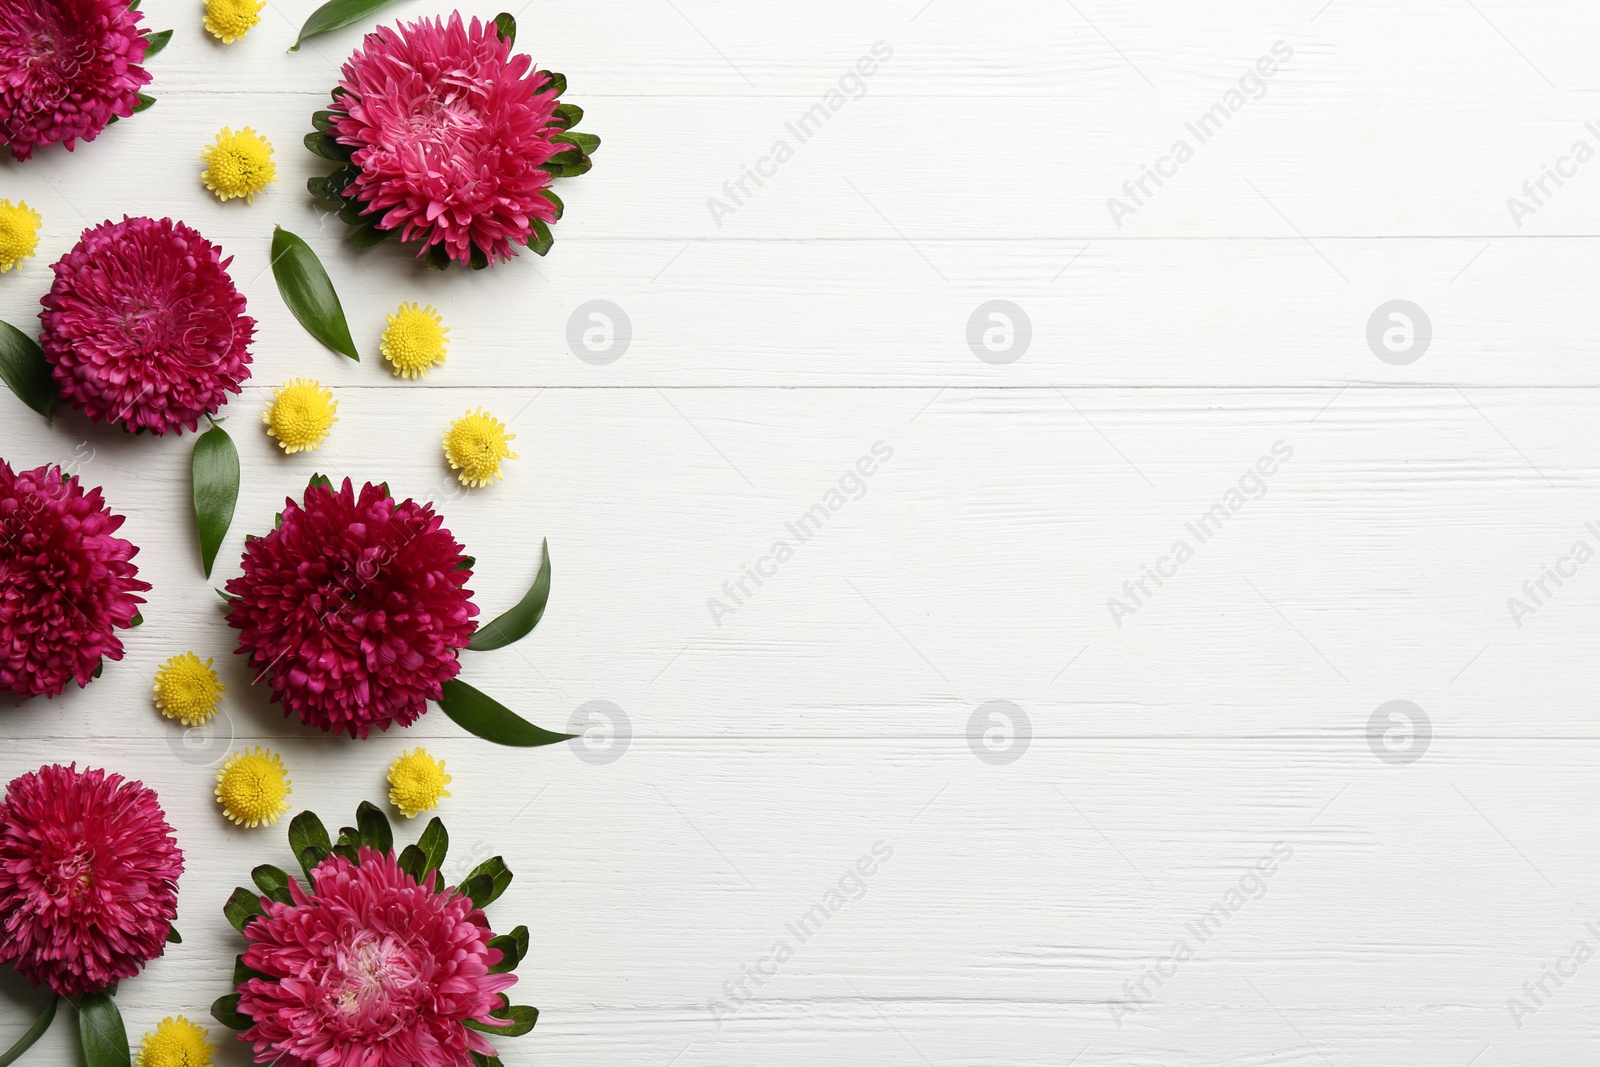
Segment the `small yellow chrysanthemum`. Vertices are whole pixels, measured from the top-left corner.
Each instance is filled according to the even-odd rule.
[[[209,1031],[180,1015],[163,1019],[154,1032],[145,1034],[143,1046],[135,1057],[136,1067],[211,1067],[213,1046],[209,1041]]]
[[[0,199],[0,274],[20,265],[21,261],[34,255],[38,241],[38,230],[42,218],[24,202],[13,203],[6,199]]]
[[[387,316],[387,327],[382,334],[380,351],[391,362],[394,375],[415,379],[425,374],[430,367],[445,360],[449,327],[444,327],[434,306],[420,307],[414,303],[402,303],[395,313]]]
[[[154,698],[156,706],[164,716],[177,720],[187,727],[198,726],[210,720],[217,712],[225,688],[212,668],[212,660],[201,661],[194,652],[185,652],[170,659],[157,670],[154,680]]]
[[[272,145],[247,126],[237,133],[226,127],[222,127],[213,144],[202,149],[201,160],[208,165],[201,175],[203,183],[223,201],[241,197],[252,204],[254,195],[277,180]]]
[[[388,781],[390,785],[390,801],[409,819],[436,808],[441,800],[451,796],[446,787],[453,779],[445,771],[444,760],[436,760],[421,747],[403,754],[393,762],[388,772]]]
[[[452,468],[458,470],[460,483],[477,488],[489,485],[495,478],[504,478],[499,469],[502,460],[520,458],[506,446],[517,435],[505,433],[506,425],[481,409],[467,413],[455,421],[444,438],[444,453]]]
[[[273,401],[262,415],[269,436],[276,437],[287,454],[320,447],[336,418],[337,403],[332,392],[313,380],[297,378],[285,383],[274,391]]]
[[[265,8],[265,0],[206,0],[206,13],[203,21],[205,29],[226,44],[231,44],[239,40],[260,21],[260,12]]]
[[[248,828],[273,824],[290,809],[288,797],[292,790],[280,757],[258,745],[254,750],[245,749],[231,755],[218,773],[215,794],[227,818]]]

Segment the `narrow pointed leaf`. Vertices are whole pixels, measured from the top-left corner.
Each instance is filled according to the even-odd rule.
[[[234,516],[240,485],[240,464],[236,447],[224,429],[217,424],[196,440],[191,462],[192,494],[204,574],[209,579],[219,549]]]
[[[236,959],[234,968],[232,985],[236,988],[251,978],[268,978],[268,975],[248,966],[244,962],[242,953]]]
[[[131,111],[134,115],[153,106],[156,101],[154,97],[141,92],[136,94],[137,102]]]
[[[382,810],[369,802],[364,801],[358,806],[357,818],[359,843],[381,852],[388,852],[393,850],[393,833],[389,822]]]
[[[173,31],[170,29],[147,34],[147,45],[144,58],[147,61],[165,48],[170,41]]]
[[[542,618],[549,598],[551,582],[551,565],[547,538],[542,545],[542,560],[533,584],[517,605],[475,632],[467,647],[474,651],[485,651],[497,649],[521,639],[533,630]]]
[[[54,1019],[59,1001],[59,997],[53,995],[44,1009],[32,1025],[12,1047],[0,1054],[0,1067],[8,1067],[39,1040],[48,1029]]]
[[[492,19],[499,37],[510,45],[514,45],[516,34],[516,22],[514,16],[508,13],[502,12]]]
[[[20,400],[49,420],[58,398],[58,391],[52,375],[50,366],[41,348],[33,339],[8,323],[0,321],[0,376]]]
[[[518,1005],[504,1009],[493,1017],[505,1019],[504,1026],[489,1026],[468,1020],[465,1025],[479,1032],[497,1036],[520,1036],[529,1032],[535,1027],[538,1016],[537,1008]]]
[[[250,1028],[253,1024],[251,1019],[239,1012],[238,1007],[241,998],[239,994],[235,993],[220,998],[211,1006],[211,1014],[221,1024],[231,1029],[242,1031]]]
[[[87,1067],[131,1067],[131,1056],[124,1023],[112,997],[107,991],[82,996],[77,1003],[81,1046]]]
[[[182,938],[175,926],[169,924],[169,928],[166,939],[167,943],[182,944]]]
[[[526,243],[530,250],[541,256],[547,255],[553,245],[553,235],[547,223],[539,219],[530,219],[530,226],[531,231]]]
[[[570,739],[578,735],[548,731],[529,723],[492,698],[457,678],[445,682],[439,705],[451,719],[474,735],[497,744],[520,747],[542,746]]]
[[[303,25],[295,42],[288,51],[297,51],[306,39],[350,25],[364,18],[385,6],[393,0],[331,0],[315,10]]]
[[[360,358],[351,336],[338,296],[318,257],[300,237],[280,227],[275,227],[271,252],[272,269],[281,295],[289,309],[308,332],[326,346],[355,360]]]
[[[415,844],[408,844],[400,853],[396,861],[398,866],[420,884],[425,876],[427,858],[425,853]]]
[[[513,879],[512,873],[506,866],[501,856],[495,856],[476,867],[463,882],[463,891],[472,898],[476,906],[481,909],[486,907],[502,895]]]

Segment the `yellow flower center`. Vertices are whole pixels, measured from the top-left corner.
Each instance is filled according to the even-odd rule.
[[[296,378],[275,389],[273,402],[262,415],[269,435],[277,438],[286,453],[318,448],[336,419],[337,402],[330,391],[315,381]]]
[[[192,652],[186,652],[170,659],[158,669],[154,681],[154,697],[156,705],[163,715],[190,727],[198,726],[208,721],[215,715],[226,687],[221,684],[209,658],[203,662]]]
[[[507,442],[516,438],[514,434],[507,434],[505,425],[482,410],[468,412],[453,423],[444,440],[444,452],[452,468],[459,471],[459,481],[471,487],[482,487],[503,476],[499,470],[502,459],[520,458],[507,447]]]
[[[137,1067],[210,1067],[212,1048],[208,1040],[208,1031],[181,1016],[175,1018],[169,1017],[162,1020],[154,1032],[146,1034],[142,1048],[136,1058]]]
[[[227,818],[246,827],[275,823],[280,816],[289,810],[288,796],[292,790],[280,757],[276,754],[257,746],[254,750],[243,750],[230,756],[218,773],[215,793]]]
[[[0,274],[8,271],[33,255],[37,247],[41,217],[24,202],[13,204],[10,200],[0,199]]]
[[[260,21],[260,12],[265,8],[265,0],[206,0],[206,13],[203,21],[206,30],[227,44],[235,43]]]
[[[201,175],[203,183],[223,201],[241,197],[251,204],[255,194],[277,180],[271,145],[247,126],[237,134],[225,126],[217,135],[215,143],[202,149],[201,159],[208,165]]]
[[[408,819],[435,808],[441,800],[449,797],[450,793],[444,788],[453,780],[445,771],[444,761],[435,759],[421,747],[398,757],[387,772],[390,785],[390,800]]]
[[[395,313],[387,316],[387,327],[381,337],[380,351],[392,363],[394,374],[408,378],[416,378],[426,373],[426,369],[445,360],[448,328],[444,327],[434,307],[420,307],[414,303],[402,303]]]

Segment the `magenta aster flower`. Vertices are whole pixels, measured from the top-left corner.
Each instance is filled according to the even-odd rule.
[[[323,480],[308,487],[302,505],[287,500],[278,529],[246,542],[242,575],[226,583],[233,598],[227,621],[240,632],[238,651],[273,689],[272,698],[309,725],[364,738],[373,726],[386,731],[392,722],[407,726],[425,712],[427,701],[441,698],[443,684],[459,673],[458,651],[470,641],[478,611],[465,584],[472,575],[461,547],[429,505],[394,501],[385,487],[368,484],[356,495],[348,478],[337,493]]]
[[[146,963],[162,954],[176,911],[178,881],[184,862],[154,791],[99,769],[79,771],[74,766],[49,765],[10,781],[0,813],[0,963],[10,963],[25,977],[66,997],[90,993],[138,973]]]
[[[248,377],[255,320],[245,314],[245,300],[234,286],[219,248],[181,222],[126,217],[121,223],[108,221],[85,231],[77,245],[54,265],[55,282],[43,301],[41,343],[64,401],[82,411],[93,422],[121,423],[129,431],[148,431],[158,435],[195,429],[201,416],[215,412]]]
[[[403,241],[418,243],[418,256],[441,268],[452,262],[480,267],[515,256],[514,243],[526,243],[542,254],[549,249],[549,227],[560,215],[560,200],[548,191],[553,176],[585,172],[599,138],[568,132],[582,116],[581,109],[559,102],[566,79],[546,71],[534,71],[528,55],[511,55],[511,40],[490,23],[452,13],[447,21],[423,19],[371,32],[345,66],[325,124],[324,153],[349,159],[350,164],[331,178],[311,179],[312,193],[346,204],[344,221],[365,225],[375,238],[397,232]]]
[[[34,148],[62,142],[71,151],[77,139],[94,140],[112,119],[129,117],[137,106],[139,89],[152,79],[141,65],[148,45],[138,25],[143,15],[130,9],[129,0],[0,0],[0,137],[18,161],[28,159]]]
[[[507,1020],[490,1018],[517,979],[512,973],[490,973],[503,959],[483,912],[465,893],[435,891],[438,871],[429,871],[421,882],[399,865],[393,853],[359,847],[359,865],[340,855],[330,856],[310,873],[311,892],[289,880],[288,903],[261,897],[264,914],[243,927],[249,946],[241,957],[244,966],[260,974],[240,984],[236,1013],[251,1023],[240,1037],[254,1046],[256,1062],[292,1067],[473,1067],[472,1052],[493,1058],[496,1049],[470,1025],[507,1027]]]
[[[133,626],[143,599],[135,594],[150,589],[130,560],[139,550],[129,542],[111,535],[126,521],[106,508],[99,488],[84,492],[76,476],[65,477],[59,467],[48,466],[18,473],[0,459],[0,690],[24,696],[59,696],[69,680],[85,687],[106,659],[121,660],[124,649],[114,630]]]

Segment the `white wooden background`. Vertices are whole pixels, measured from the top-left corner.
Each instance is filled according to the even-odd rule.
[[[0,164],[0,195],[25,198],[46,217],[40,257],[0,280],[0,317],[28,324],[55,260],[86,226],[122,212],[180,216],[225,247],[259,324],[254,380],[227,409],[247,484],[214,581],[201,579],[187,513],[189,440],[131,439],[65,415],[49,426],[5,398],[0,446],[13,464],[70,463],[123,513],[153,593],[124,659],[88,690],[0,712],[0,779],[57,759],[109,766],[158,788],[187,853],[178,946],[118,996],[135,1038],[169,1012],[205,1017],[240,945],[219,907],[255,863],[289,861],[282,830],[237,831],[214,809],[210,775],[230,747],[264,742],[284,752],[301,806],[338,825],[362,798],[381,798],[388,760],[421,740],[451,763],[453,871],[501,851],[518,877],[490,917],[536,931],[518,995],[544,1012],[532,1036],[502,1043],[506,1064],[783,1067],[835,1060],[908,1065],[1568,1065],[1593,1054],[1600,1017],[1600,964],[1576,965],[1600,946],[1600,858],[1585,837],[1597,790],[1593,643],[1600,565],[1586,565],[1519,627],[1506,602],[1600,523],[1599,160],[1586,163],[1519,228],[1506,205],[1600,120],[1599,11],[1575,0],[1235,0],[1222,4],[942,0],[620,0],[524,6],[518,44],[567,77],[602,145],[592,174],[559,186],[568,206],[552,255],[480,273],[429,274],[388,248],[353,251],[302,191],[323,165],[298,144],[360,32],[347,29],[284,53],[312,0],[272,0],[261,27],[232,49],[203,37],[197,4],[150,0],[151,23],[177,32],[153,66],[158,106],[77,151]],[[469,657],[466,677],[553,728],[608,702],[632,724],[586,749],[501,750],[465,736],[442,715],[361,744],[288,725],[247,682],[211,588],[236,572],[239,547],[315,469],[433,498],[479,561],[478,598],[489,615],[515,602],[548,536],[556,575],[546,621],[516,649]],[[275,222],[305,234],[335,275],[365,359],[356,365],[321,348],[288,317],[265,266]],[[1120,229],[1105,206],[1280,41],[1293,58]],[[1106,605],[1280,441],[1294,455],[1143,607],[1116,626]],[[707,205],[880,40],[894,55],[758,192],[717,224]],[[227,705],[215,737],[187,739],[152,709],[148,683],[162,659],[189,648],[226,664]],[[282,181],[251,206],[213,202],[198,183],[198,149],[223,125],[252,125],[276,143]],[[880,441],[894,456],[736,611],[715,623],[707,606]],[[455,492],[437,442],[451,418],[480,403],[513,424],[520,454],[502,485]],[[321,453],[283,457],[258,427],[269,388],[299,374],[335,388],[341,419]],[[384,314],[404,299],[437,303],[453,331],[450,361],[419,384],[390,378],[375,349]],[[1380,360],[1366,340],[1369,315],[1395,298],[1426,309],[1432,345],[1406,366]],[[601,366],[568,347],[568,319],[590,300],[612,301],[633,324],[627,352]],[[967,320],[991,299],[1024,308],[1032,340],[1010,364],[977,358]],[[852,897],[803,945],[787,928],[842,881]],[[39,998],[7,976],[0,1046],[20,1033]],[[1113,1009],[1157,965],[1169,975],[1135,1013]],[[1185,925],[1229,900],[1239,906],[1203,945]],[[62,1022],[28,1062],[75,1063]],[[1412,701],[1416,730],[1370,723],[1393,700]],[[893,853],[858,890],[847,875],[878,844]],[[1245,873],[1275,848],[1293,855],[1260,883]],[[386,18],[447,11],[437,0],[410,0]],[[1181,939],[1193,958],[1160,965]]]

